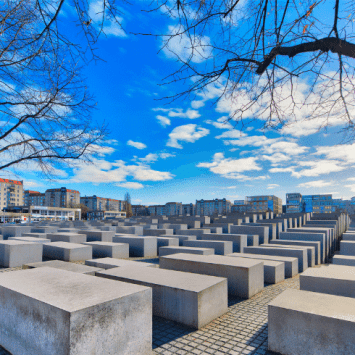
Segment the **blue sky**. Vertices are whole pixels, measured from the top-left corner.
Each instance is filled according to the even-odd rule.
[[[90,64],[85,71],[90,89],[98,104],[92,118],[99,123],[105,121],[108,125],[110,132],[108,139],[99,147],[91,165],[77,164],[75,168],[58,171],[57,181],[47,182],[27,170],[16,177],[25,180],[25,188],[42,191],[55,185],[79,190],[82,196],[95,194],[104,197],[123,199],[126,191],[130,193],[133,204],[162,204],[173,201],[189,203],[199,199],[226,198],[232,201],[250,195],[273,194],[285,200],[286,192],[300,192],[304,194],[332,193],[334,197],[348,199],[355,195],[355,144],[338,145],[343,136],[335,134],[341,127],[337,120],[332,120],[332,127],[327,131],[317,131],[320,122],[298,122],[278,132],[260,130],[263,120],[252,122],[240,132],[226,121],[234,103],[226,99],[214,103],[221,89],[218,84],[208,87],[206,91],[193,98],[170,103],[161,99],[183,89],[182,84],[161,85],[162,79],[180,67],[169,49],[160,50],[162,41],[153,37],[131,35],[129,30],[148,27],[152,31],[166,31],[174,27],[174,20],[167,20],[159,14],[146,15],[131,7],[123,16],[123,22],[127,29],[127,34],[113,23],[108,23],[105,29],[107,36],[100,39],[97,44],[97,54],[105,60]],[[183,57],[190,55],[185,40],[172,42],[171,47]],[[62,23],[69,23],[71,16],[70,9],[65,8],[61,18]],[[204,58],[197,55],[192,59],[197,63],[204,64]],[[90,3],[94,12],[97,1]],[[76,30],[68,25],[68,31]]]

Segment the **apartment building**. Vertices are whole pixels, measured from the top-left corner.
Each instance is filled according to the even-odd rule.
[[[287,193],[286,196],[286,213],[298,213],[303,212],[302,195],[299,193]]]
[[[224,215],[231,212],[231,203],[230,201],[223,198],[224,199],[204,200],[196,200],[195,214],[198,215],[203,216],[207,216],[211,215],[216,214]]]
[[[90,211],[123,211],[125,208],[125,202],[121,200],[99,197],[95,195],[91,196],[88,196],[80,197],[80,203],[83,204],[88,207]]]
[[[182,215],[188,215],[192,216],[195,215],[195,204],[191,203],[189,204],[182,204]]]
[[[153,206],[148,206],[148,211],[150,216],[162,216],[166,215],[165,205],[151,205]]]
[[[57,207],[72,208],[78,206],[80,203],[80,192],[75,190],[67,189],[66,187],[62,187],[58,189],[47,189],[45,193],[45,205],[51,207]]]
[[[299,193],[287,193],[286,196],[286,213],[305,212],[324,213],[328,213],[333,212],[337,208],[331,194],[307,195],[303,195]],[[346,205],[345,201],[339,200],[337,202],[338,207],[341,208]]]
[[[247,196],[246,199],[247,204],[251,206],[251,212],[264,212],[271,211],[275,213],[273,214],[281,214],[282,212],[282,199],[279,198],[273,195],[261,195],[259,196]]]
[[[167,216],[171,216],[182,215],[182,209],[183,211],[182,204],[183,203],[173,202],[169,202],[165,204],[165,215]]]
[[[140,205],[131,205],[132,211],[132,215],[135,216],[147,216],[149,215],[148,206]]]
[[[24,193],[24,206],[45,206],[45,193],[42,193],[37,191],[29,190],[25,190]]]
[[[24,201],[23,181],[20,181],[0,178],[0,210],[7,207],[14,206],[19,206],[23,205]]]

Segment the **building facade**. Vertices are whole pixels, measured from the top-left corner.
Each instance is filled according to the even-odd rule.
[[[90,196],[80,197],[80,203],[85,205],[86,206],[87,206],[90,211],[123,211],[125,206],[125,205],[124,201],[100,197],[93,195],[94,196]]]
[[[331,194],[307,195],[303,195],[299,193],[287,193],[286,196],[286,213],[314,212],[315,213],[330,213],[335,211],[337,207],[341,209],[341,208],[345,208],[348,204],[341,199],[335,200],[334,201]]]
[[[183,211],[182,204],[183,203],[173,202],[169,202],[165,204],[165,215],[168,216],[178,216],[182,215],[182,209]]]
[[[246,200],[247,204],[251,206],[251,212],[264,212],[271,211],[275,213],[273,214],[281,214],[282,212],[282,199],[279,198],[273,195],[262,195],[260,196],[247,196]]]
[[[0,178],[0,210],[7,207],[16,206],[22,206],[24,202],[24,198],[23,181],[4,179]]]
[[[96,210],[94,211],[89,211],[87,214],[87,220],[101,220],[119,218],[125,218],[126,216],[126,212],[122,211],[108,211]]]
[[[45,205],[49,207],[73,208],[79,205],[80,203],[80,192],[75,190],[67,189],[66,187],[62,187],[58,189],[47,189],[45,193]]]
[[[228,200],[224,199],[204,200],[196,200],[195,214],[201,216],[207,216],[215,214],[224,215],[231,212],[231,202]]]
[[[182,215],[187,216],[185,215],[194,216],[195,214],[195,204],[191,203],[189,204],[182,204]]]
[[[286,213],[298,213],[303,212],[302,197],[303,196],[299,193],[287,193],[286,196]]]
[[[252,206],[248,204],[235,204],[231,206],[231,213],[238,213],[251,212],[252,210]]]
[[[24,206],[45,206],[45,193],[43,193],[36,191],[29,190],[25,190],[24,193]]]
[[[151,205],[153,206],[148,206],[148,211],[150,216],[162,216],[166,215],[165,205]]]
[[[140,205],[131,205],[132,209],[132,215],[135,216],[148,216],[149,214],[148,206]]]

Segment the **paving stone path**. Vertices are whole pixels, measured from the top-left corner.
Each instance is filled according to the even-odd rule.
[[[287,288],[299,289],[299,277],[296,276],[291,279],[287,279],[283,282],[275,285],[267,285],[263,291],[248,300],[244,300],[236,298],[229,298],[229,309],[226,314],[218,318],[200,330],[197,331],[193,329],[171,321],[158,317],[153,317],[153,353],[166,355],[177,354],[182,355],[186,354],[209,355],[211,354],[220,355],[228,354],[233,355],[254,355],[273,354],[267,351],[267,304]],[[11,355],[10,353],[0,347],[0,355]],[[0,269],[0,272],[15,270],[13,269]]]

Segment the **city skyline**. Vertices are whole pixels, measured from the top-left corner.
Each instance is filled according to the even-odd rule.
[[[253,120],[252,116],[246,117],[244,129],[233,126],[233,121],[227,121],[235,102],[224,99],[213,105],[221,90],[219,82],[192,98],[173,102],[158,100],[182,90],[183,86],[177,83],[167,86],[160,86],[161,80],[179,66],[169,49],[165,48],[157,55],[162,42],[151,37],[130,35],[135,20],[142,19],[142,28],[149,23],[152,31],[165,31],[174,24],[174,20],[163,18],[156,13],[149,16],[133,9],[124,11],[123,24],[127,29],[126,33],[112,22],[106,29],[107,36],[101,37],[97,44],[98,54],[106,61],[91,62],[85,70],[89,89],[94,95],[98,105],[92,116],[97,123],[107,122],[111,132],[107,140],[99,146],[94,146],[93,165],[74,162],[71,168],[58,167],[56,182],[44,181],[31,163],[16,167],[16,175],[3,171],[0,177],[23,180],[27,189],[43,191],[47,188],[62,186],[81,191],[82,196],[98,195],[122,200],[126,191],[130,193],[133,204],[155,205],[173,201],[189,203],[202,199],[226,198],[232,201],[253,195],[273,194],[286,201],[285,193],[298,192],[305,195],[316,194],[333,194],[334,198],[349,199],[355,195],[355,145],[350,142],[339,145],[344,137],[336,132],[343,128],[338,120],[332,120],[327,131],[317,131],[321,121],[301,121],[306,118],[301,108],[297,114],[299,121],[278,131],[262,130],[263,120]],[[172,43],[173,49],[183,57],[191,53],[183,38]],[[66,31],[77,31],[70,25],[71,11],[69,7],[63,7],[60,20],[68,24]],[[198,55],[192,60],[199,65],[207,65],[209,61]],[[96,1],[91,1],[91,11],[95,11]],[[304,79],[300,84],[309,85]]]

